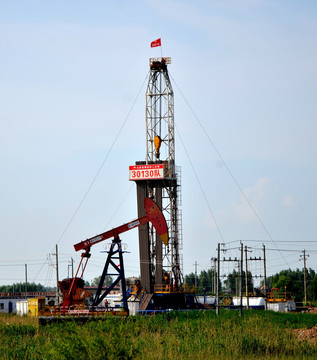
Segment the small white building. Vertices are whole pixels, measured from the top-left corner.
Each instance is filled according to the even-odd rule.
[[[249,308],[260,309],[264,309],[265,305],[265,301],[263,297],[249,297]],[[240,306],[241,302],[241,298],[239,297],[233,297],[232,302],[234,306]],[[247,307],[247,299],[246,297],[242,297],[242,305],[243,307]]]
[[[17,315],[24,316],[22,315],[27,315],[28,311],[28,303],[27,299],[23,300],[18,300],[16,303],[16,311]]]
[[[17,302],[21,301],[21,299],[7,298],[0,298],[0,313],[17,313]],[[23,299],[23,300],[27,301],[24,299]]]
[[[217,298],[215,296],[205,295],[207,296],[201,295],[196,295],[196,299],[198,303],[203,304],[201,305],[216,306],[217,304]]]
[[[55,292],[21,292],[17,293],[0,293],[0,313],[15,313],[19,312],[17,307],[23,305],[19,305],[17,304],[21,301],[27,302],[28,297],[29,298],[40,297],[45,297],[47,300],[54,299],[56,295]]]
[[[128,301],[130,300],[127,301],[129,312],[129,314],[135,316],[137,313],[138,315],[139,310],[139,306],[140,302],[138,301]]]
[[[281,312],[296,311],[296,305],[293,299],[285,302],[268,302],[267,305],[267,310],[275,311],[277,312]]]

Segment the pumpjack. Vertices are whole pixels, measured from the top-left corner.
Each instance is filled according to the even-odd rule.
[[[29,299],[28,304],[28,315],[39,317],[39,323],[44,325],[52,321],[59,321],[59,319],[74,318],[80,321],[84,321],[89,318],[94,318],[110,314],[123,316],[129,314],[128,304],[127,302],[128,298],[125,280],[123,256],[124,251],[121,243],[120,234],[146,224],[151,223],[162,242],[166,246],[169,240],[167,224],[164,216],[161,210],[158,206],[150,197],[144,199],[144,207],[146,215],[110,230],[80,242],[74,245],[75,251],[82,251],[81,258],[76,272],[75,277],[65,279],[59,282],[59,287],[63,297],[62,303],[54,306],[54,304],[48,305],[45,304],[45,298]],[[92,305],[88,306],[87,298],[93,295],[92,293],[84,289],[84,282],[83,277],[88,261],[91,256],[91,247],[101,242],[112,238],[112,240],[96,294],[93,299]],[[120,301],[123,305],[119,308],[110,309],[104,306],[100,306],[101,303],[115,286],[121,282],[122,301]],[[103,291],[103,286],[106,275],[115,276],[112,284]]]
[[[81,314],[94,315],[98,313],[98,306],[106,297],[115,286],[121,282],[123,311],[128,313],[127,294],[124,271],[123,252],[121,241],[119,235],[125,232],[133,229],[150,222],[152,224],[164,245],[168,245],[168,230],[165,218],[161,210],[154,201],[149,198],[145,198],[144,203],[144,207],[146,215],[98,235],[80,242],[74,245],[75,251],[82,251],[81,258],[74,278],[66,279],[59,282],[59,286],[63,296],[63,300],[59,311],[61,315],[72,314]],[[92,294],[84,289],[84,284],[83,277],[88,261],[91,256],[90,250],[92,246],[111,238],[113,238],[104,268],[101,277],[96,294],[94,297],[92,305],[88,310],[84,300]],[[103,292],[103,287],[104,281],[107,275],[116,276],[111,285]],[[108,272],[111,267],[112,273]]]

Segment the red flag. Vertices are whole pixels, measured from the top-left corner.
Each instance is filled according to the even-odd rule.
[[[161,38],[160,38],[156,40],[152,42],[151,43],[151,47],[156,47],[161,46]]]

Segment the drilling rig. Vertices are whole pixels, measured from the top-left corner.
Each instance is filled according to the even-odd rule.
[[[54,316],[67,315],[84,315],[89,317],[98,315],[105,310],[97,308],[110,292],[112,288],[120,282],[122,292],[123,310],[122,314],[128,313],[127,294],[125,281],[121,242],[119,234],[137,227],[139,231],[140,284],[135,289],[135,293],[140,304],[140,310],[198,308],[194,293],[185,291],[183,283],[182,268],[182,257],[180,253],[182,246],[181,199],[180,168],[175,165],[174,105],[174,95],[167,68],[171,61],[169,57],[149,58],[150,68],[146,92],[146,161],[138,161],[129,168],[129,180],[136,182],[138,219],[98,235],[74,245],[76,251],[82,250],[81,260],[74,278],[64,280],[59,284],[63,295],[63,301],[61,305],[53,308],[43,308],[41,314],[45,316],[49,313]],[[84,290],[83,274],[90,256],[90,247],[112,237],[113,238],[98,288],[91,307],[86,306],[85,299],[91,294]],[[117,275],[112,285],[103,292],[103,285],[106,275]]]
[[[167,57],[149,58],[149,74],[146,93],[146,161],[136,161],[135,165],[129,167],[129,180],[136,182],[138,213],[139,217],[144,215],[143,200],[149,196],[161,208],[168,225],[169,242],[168,246],[163,246],[152,225],[148,224],[139,227],[139,250],[141,283],[146,293],[153,294],[166,287],[176,292],[180,290],[183,282],[182,273],[182,258],[180,252],[182,248],[182,232],[180,207],[181,203],[180,168],[175,165],[174,105],[174,95],[168,72],[167,65],[171,64],[171,58]],[[145,309],[147,304],[141,304],[140,307]]]

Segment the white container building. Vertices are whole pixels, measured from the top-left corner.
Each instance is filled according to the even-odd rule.
[[[249,297],[249,306],[250,308],[259,309],[264,309],[265,307],[265,301],[263,297]],[[234,306],[240,306],[241,302],[241,301],[240,297],[233,297],[232,302]],[[243,307],[247,307],[247,299],[248,298],[244,297],[242,299],[242,305]]]
[[[16,311],[17,315],[24,316],[22,315],[27,315],[28,311],[28,301],[26,300],[20,300],[16,302]]]
[[[0,313],[17,313],[17,302],[21,301],[21,299],[17,299],[11,298],[9,299],[5,298],[1,298],[0,301]]]

